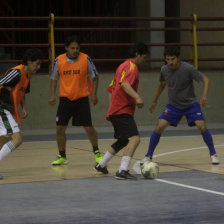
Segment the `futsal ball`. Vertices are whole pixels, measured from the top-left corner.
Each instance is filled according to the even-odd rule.
[[[155,179],[157,176],[159,172],[159,167],[157,163],[149,161],[147,161],[142,164],[144,165],[141,165],[141,172],[145,179]]]

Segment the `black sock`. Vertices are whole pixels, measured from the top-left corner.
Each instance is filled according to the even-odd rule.
[[[98,146],[93,146],[93,152],[97,151],[98,150],[99,150]]]
[[[66,158],[66,154],[65,151],[59,151],[59,153],[62,157]]]

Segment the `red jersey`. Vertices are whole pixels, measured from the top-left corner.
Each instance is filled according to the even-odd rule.
[[[137,66],[132,60],[128,59],[123,63],[119,66],[117,70],[113,80],[109,86],[107,91],[111,93],[111,100],[110,105],[106,117],[109,121],[109,115],[129,114],[132,116],[134,115],[136,104],[136,100],[125,92],[121,86],[121,83],[129,83],[137,93],[139,81],[138,67]]]

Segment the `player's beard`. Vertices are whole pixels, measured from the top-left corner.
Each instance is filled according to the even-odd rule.
[[[69,58],[73,60],[77,59],[79,55],[79,53],[75,53],[72,55],[68,55]]]

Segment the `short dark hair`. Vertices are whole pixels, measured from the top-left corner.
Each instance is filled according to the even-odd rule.
[[[27,65],[27,62],[30,61],[42,60],[43,56],[41,50],[37,48],[29,48],[31,49],[27,49],[24,54],[23,57],[23,64],[26,65]]]
[[[165,48],[164,53],[164,57],[169,56],[174,56],[179,57],[180,55],[180,47],[178,46],[169,46]]]
[[[75,42],[79,45],[80,45],[80,41],[78,36],[74,35],[67,37],[65,41],[65,46],[68,47],[71,43]]]
[[[129,52],[129,56],[132,57],[136,57],[136,53],[140,54],[138,55],[148,54],[149,52],[147,45],[141,42],[139,42],[134,44],[130,47]]]

